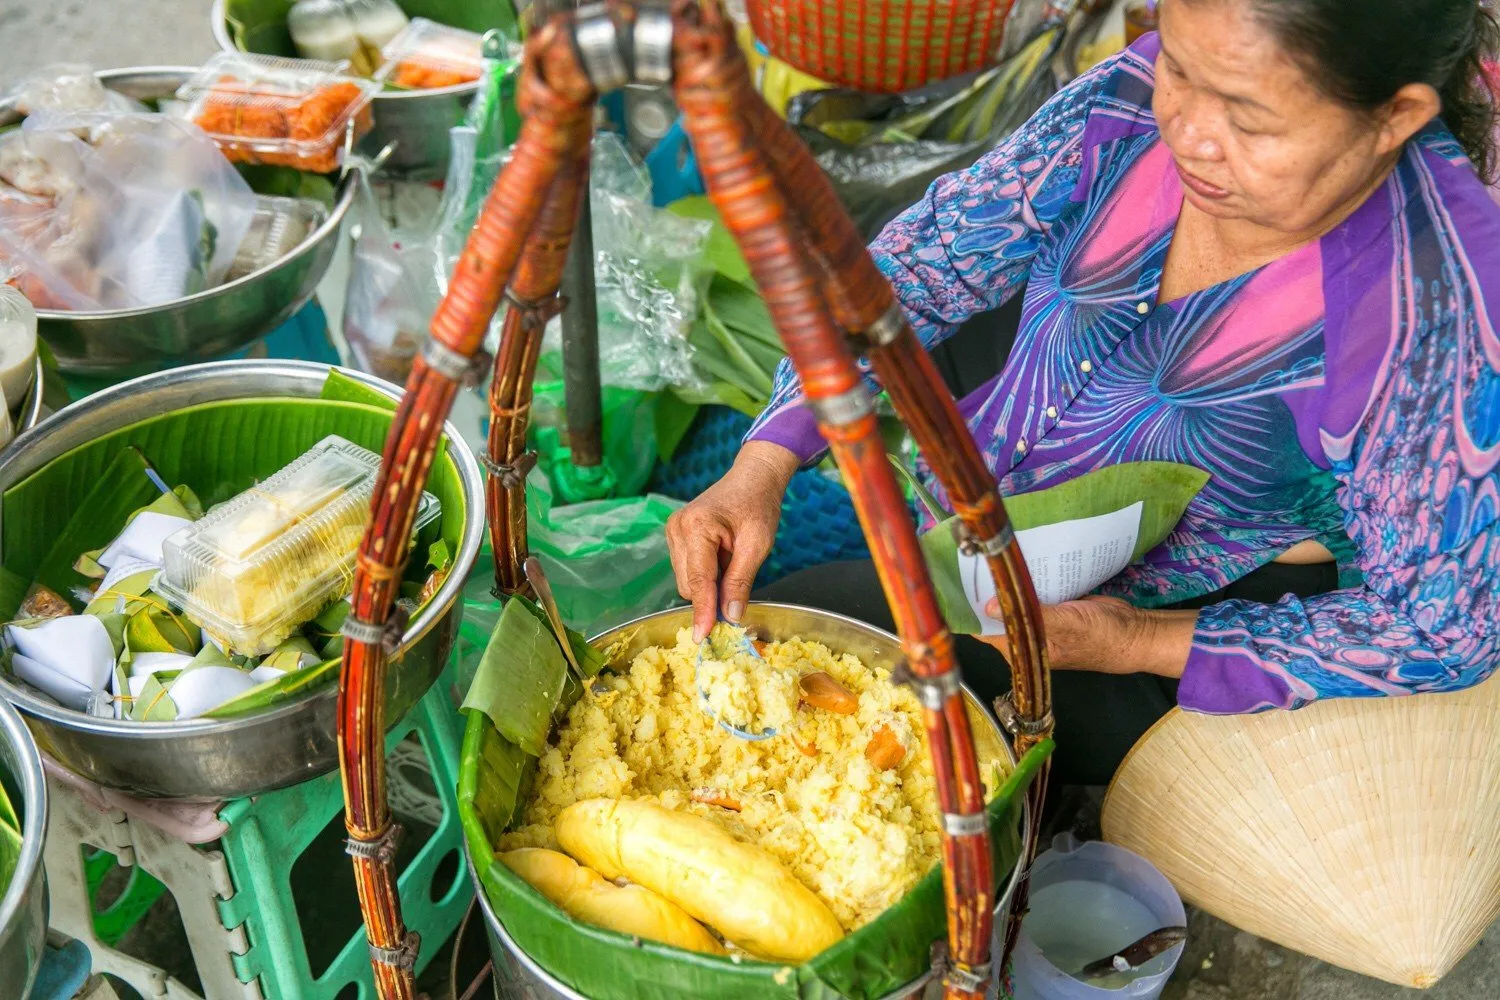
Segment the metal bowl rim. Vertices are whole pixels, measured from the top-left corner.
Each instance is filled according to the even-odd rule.
[[[409,100],[427,97],[464,96],[477,93],[479,80],[444,87],[418,90],[390,91],[382,90],[374,95],[373,102]],[[224,0],[213,0],[210,11],[211,29],[216,43],[222,52],[241,52],[229,37]]]
[[[0,732],[15,750],[20,762],[19,773],[14,775],[23,795],[22,845],[12,881],[0,901],[0,937],[12,925],[26,895],[33,890],[34,877],[40,869],[47,822],[47,801],[46,784],[39,753],[32,735],[16,709],[0,697]]]
[[[551,989],[572,1000],[590,1000],[582,994],[563,983],[542,967],[513,940],[493,909],[465,841],[464,850],[465,860],[475,892],[489,928],[524,968]],[[750,606],[809,612],[872,632],[900,647],[899,637],[875,626],[851,617],[806,606],[778,602],[750,601]],[[591,637],[590,642],[666,615],[683,613],[687,608],[672,608],[644,615],[604,630]],[[995,914],[1002,914],[1012,899],[1022,875],[1022,867],[1018,860],[996,901]],[[890,1000],[894,997],[911,998],[910,992],[933,976],[930,971],[897,988],[881,1000]],[[1029,842],[1034,821],[1029,798],[1022,801],[1022,843]],[[1014,768],[1019,759],[1003,728],[996,723],[1000,743]],[[967,695],[994,722],[992,713],[967,686],[960,684]]]
[[[350,176],[340,183],[333,206],[327,210],[327,218],[291,252],[275,261],[239,278],[196,293],[151,306],[116,310],[35,310],[39,320],[53,322],[111,322],[179,309],[232,294],[254,283],[270,273],[289,266],[314,252],[340,228],[352,206],[358,188]],[[195,67],[162,65],[131,67],[100,71],[94,75],[103,83],[124,77],[154,75],[188,77],[195,71]]]
[[[33,694],[0,675],[0,693],[21,712],[71,730],[122,739],[151,739],[209,732],[225,733],[257,726],[300,711],[318,700],[336,698],[338,689],[332,687],[266,711],[226,720],[197,719],[178,722],[130,722],[99,718],[65,708]],[[19,438],[0,459],[0,471],[13,462],[24,444],[47,433],[54,424],[72,420],[118,398],[154,388],[153,383],[216,379],[227,372],[244,373],[246,369],[308,380],[336,371],[399,401],[402,390],[367,373],[314,362],[269,360],[230,360],[187,366],[142,376],[98,392],[58,412]],[[393,660],[403,656],[460,603],[466,574],[452,572],[432,600],[410,624]],[[446,422],[444,433],[465,496],[483,496],[483,481],[478,461],[452,422]],[[453,566],[472,564],[480,555],[486,527],[482,504],[469,511]]]

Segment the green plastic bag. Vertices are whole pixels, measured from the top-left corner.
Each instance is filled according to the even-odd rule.
[[[571,504],[608,497],[633,497],[644,489],[658,458],[656,412],[659,394],[607,385],[601,388],[603,468],[599,470],[580,469],[572,464],[566,438],[565,387],[560,379],[535,382],[531,431],[541,467],[546,473],[555,496],[561,503]]]

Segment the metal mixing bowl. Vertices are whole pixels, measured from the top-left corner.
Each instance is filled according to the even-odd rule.
[[[769,639],[809,638],[821,642],[834,651],[852,653],[868,667],[893,670],[905,660],[897,637],[868,624],[826,611],[793,605],[751,602],[742,622],[757,635]],[[500,921],[470,860],[468,869],[487,923],[498,996],[523,996],[531,1000],[590,1000],[552,976],[518,946]],[[692,625],[692,608],[678,608],[638,618],[592,638],[591,642],[602,649],[623,641],[622,647],[614,655],[612,664],[628,663],[639,651],[651,646],[672,646],[679,630]],[[1013,767],[1018,759],[993,716],[965,686],[976,741],[983,757],[1001,753]],[[942,995],[941,983],[929,972],[888,995],[882,1000],[907,1000]],[[1005,913],[1023,872],[1018,864],[1006,879],[996,901],[995,914]],[[1029,838],[1034,819],[1028,804],[1023,811],[1023,837]]]
[[[372,101],[373,129],[361,142],[361,148],[373,154],[392,144],[394,148],[382,168],[383,172],[411,181],[436,181],[445,178],[450,157],[449,130],[463,121],[465,113],[479,87],[478,80],[448,87],[420,90],[380,90]],[[231,52],[240,51],[231,37],[226,17],[224,0],[214,0],[210,13],[212,33],[221,50]]]
[[[47,821],[46,785],[42,764],[35,742],[19,715],[10,705],[0,700],[0,766],[7,778],[11,799],[21,821],[22,846],[12,880],[0,900],[0,983],[8,983],[6,995],[27,997],[43,957],[49,912],[42,857]]]
[[[167,366],[221,358],[271,332],[297,312],[311,298],[327,270],[338,245],[338,236],[357,192],[351,176],[341,186],[328,217],[297,249],[272,265],[223,285],[150,308],[89,312],[38,310],[39,330],[65,373],[112,377],[147,373]],[[96,73],[104,86],[139,100],[170,98],[195,70],[190,67],[137,67]],[[21,118],[10,101],[0,101],[0,127],[17,123]]]
[[[332,687],[264,712],[240,718],[159,723],[137,723],[98,718],[64,708],[0,675],[0,692],[25,715],[41,749],[67,768],[100,785],[147,797],[210,800],[241,797],[307,780],[336,767],[336,691]],[[0,458],[0,492],[12,487],[51,461],[94,438],[152,416],[207,402],[264,397],[318,397],[330,368],[314,363],[282,361],[229,361],[175,369],[123,383],[69,406],[18,438],[15,446]],[[447,452],[455,464],[468,511],[452,570],[432,601],[412,620],[386,677],[387,718],[393,723],[403,717],[430,687],[447,663],[462,614],[461,593],[484,537],[484,484],[478,464],[456,428],[446,426]],[[395,400],[399,389],[360,372],[340,371]]]

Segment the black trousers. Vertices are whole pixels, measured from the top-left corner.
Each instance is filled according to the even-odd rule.
[[[1133,744],[1176,703],[1176,681],[1147,674],[1114,675],[1084,671],[1057,671],[1052,678],[1057,741],[1053,772],[1061,784],[1106,785]],[[809,568],[754,591],[753,599],[802,605],[835,612],[894,632],[894,623],[871,561],[838,562]],[[1337,572],[1334,564],[1285,565],[1272,562],[1222,590],[1176,607],[1198,608],[1230,598],[1271,604],[1289,593],[1305,598],[1337,588]],[[987,705],[1010,688],[1009,667],[997,649],[968,636],[959,636],[956,648],[965,681]]]

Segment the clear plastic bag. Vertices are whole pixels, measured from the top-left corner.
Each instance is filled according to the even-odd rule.
[[[428,239],[405,240],[390,232],[367,180],[361,172],[359,199],[360,234],[353,251],[344,311],[344,335],[356,367],[396,384],[405,384],[415,355],[424,339],[440,295],[432,263],[434,251]]]
[[[42,112],[27,118],[21,129],[0,136],[0,266],[39,308],[93,311],[155,306],[212,287],[224,280],[249,229],[257,207],[252,190],[205,135],[191,125],[158,114],[68,113]]]
[[[64,113],[87,112],[147,112],[146,106],[120,93],[109,90],[102,85],[90,67],[77,64],[58,64],[45,67],[23,77],[8,90],[6,96],[23,117],[43,112]]]
[[[684,218],[652,206],[649,175],[617,134],[602,132],[595,137],[591,161],[590,190],[601,374],[604,384],[653,392],[671,385],[694,386],[700,382],[692,364],[693,349],[687,340],[698,310],[695,270],[712,226],[706,221]],[[547,330],[544,351],[560,352],[561,323],[555,319]]]

